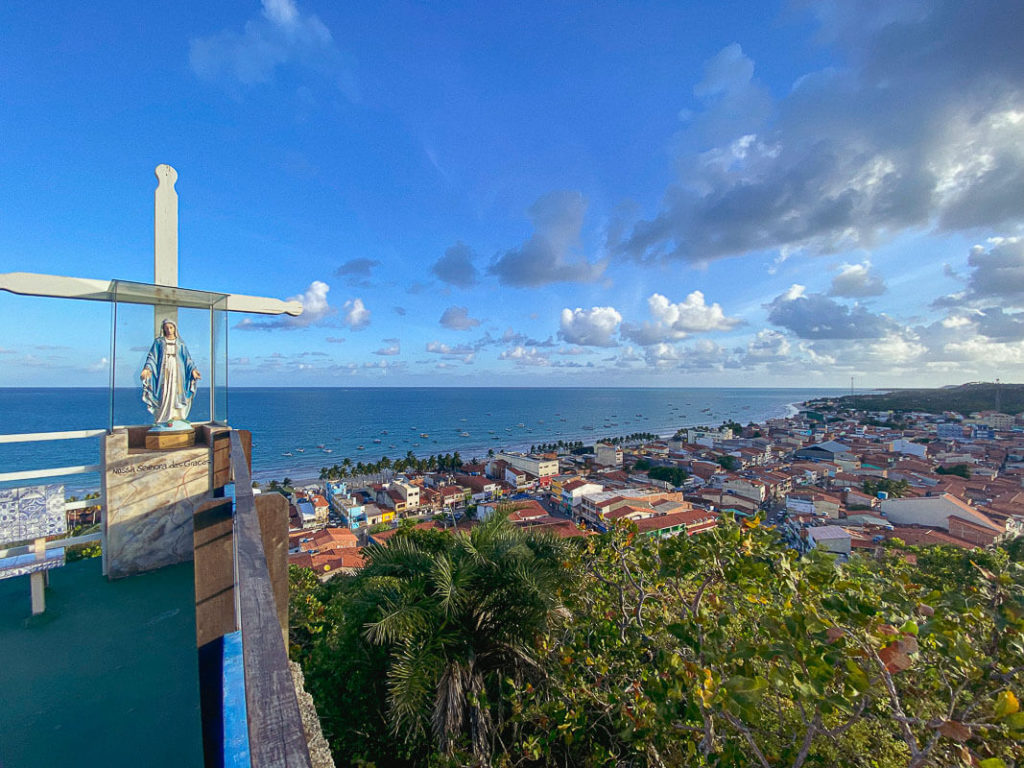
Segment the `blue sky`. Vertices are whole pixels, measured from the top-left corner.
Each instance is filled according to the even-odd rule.
[[[0,270],[151,281],[153,168],[167,162],[179,171],[181,286],[302,300],[307,311],[297,319],[233,315],[230,334],[231,382],[244,385],[432,385],[848,386],[909,386],[1024,377],[1024,53],[1018,42],[1024,10],[1020,2],[715,2],[326,3],[318,0],[67,4],[52,14],[15,2],[0,7],[0,171]],[[104,305],[0,295],[0,386],[107,383],[111,314]],[[119,361],[128,375],[149,342],[149,321],[128,311],[119,318]],[[182,334],[195,348],[204,345],[202,318],[182,318]]]

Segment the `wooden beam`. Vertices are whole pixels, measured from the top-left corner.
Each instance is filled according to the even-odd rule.
[[[251,475],[245,458],[241,435],[231,434],[231,452],[235,486],[235,512],[234,529],[236,560],[236,601],[241,627],[252,768],[310,768],[311,763],[280,625],[258,517],[251,487]]]
[[[211,641],[236,630],[232,522],[232,505],[230,499],[225,498],[203,503],[193,515],[194,540],[194,574],[197,648]]]

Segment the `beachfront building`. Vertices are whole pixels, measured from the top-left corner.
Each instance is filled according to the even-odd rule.
[[[390,523],[394,521],[396,512],[393,508],[381,507],[375,504],[370,504],[365,507],[364,513],[366,525],[371,527],[383,523]]]
[[[419,486],[400,481],[393,481],[388,485],[389,497],[396,501],[395,506],[396,511],[408,513],[417,510],[420,506],[420,490]],[[391,495],[392,492],[397,493],[400,500]],[[399,510],[399,502],[401,506]]]
[[[326,513],[322,520],[318,517],[316,509],[310,500],[306,499],[298,499],[294,505],[298,513],[301,528],[306,529],[321,526],[326,524]]]
[[[655,505],[666,502],[685,504],[682,494],[677,492],[666,492],[650,491],[634,488],[604,491],[582,496],[579,508],[579,517],[589,525],[593,525],[600,530],[605,530],[611,520],[618,519],[613,513],[622,508],[628,507],[634,510],[644,509],[653,510]],[[634,519],[639,513],[629,518]]]
[[[469,493],[469,501],[477,503],[495,498],[500,494],[500,485],[486,476],[474,475],[463,475],[461,474],[454,477],[455,482],[464,489],[468,489]]]
[[[563,483],[561,497],[556,500],[564,513],[570,514],[573,518],[577,517],[578,508],[582,503],[583,496],[601,493],[604,489],[603,485],[576,478],[568,482]]]
[[[503,461],[512,467],[539,478],[546,478],[557,474],[559,467],[557,458],[549,455],[529,454],[514,452],[501,452],[496,456],[495,461]]]
[[[613,467],[617,467],[622,466],[623,460],[623,450],[618,446],[610,443],[598,442],[595,446],[595,453],[596,457],[595,462],[598,466]]]
[[[687,443],[713,448],[716,442],[733,439],[733,430],[725,426],[720,428],[691,428],[686,430],[685,435]]]

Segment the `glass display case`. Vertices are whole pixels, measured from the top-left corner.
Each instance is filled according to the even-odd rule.
[[[142,371],[158,337],[164,320],[170,320],[176,324],[178,340],[185,348],[199,377],[187,420],[192,423],[213,423],[226,425],[228,420],[228,338],[227,295],[197,290],[116,280],[110,282],[112,312],[108,427],[151,424],[154,419],[143,399]]]

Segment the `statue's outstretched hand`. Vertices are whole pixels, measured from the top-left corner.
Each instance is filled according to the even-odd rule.
[[[152,373],[148,368],[144,368],[141,372],[140,377],[143,382],[147,382],[151,377]]]
[[[201,374],[198,370],[194,370],[192,374],[193,379],[197,380],[201,379]]]

